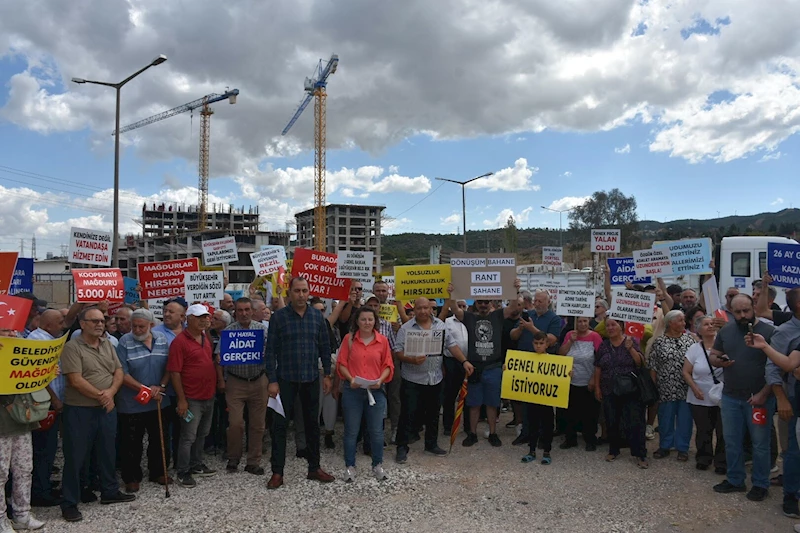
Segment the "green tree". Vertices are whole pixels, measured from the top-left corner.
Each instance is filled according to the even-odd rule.
[[[509,216],[507,223],[504,230],[504,242],[507,253],[516,253],[518,248],[517,245],[517,228],[513,216]]]
[[[572,210],[569,215],[571,230],[580,230],[584,231],[593,229],[614,228],[621,229],[622,237],[622,247],[631,248],[642,241],[637,233],[638,231],[637,203],[634,196],[625,196],[620,190],[615,188],[608,192],[604,191],[597,191],[583,204]]]

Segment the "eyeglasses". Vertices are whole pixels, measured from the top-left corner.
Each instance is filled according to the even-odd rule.
[[[363,291],[363,288],[361,287],[354,287],[350,290],[355,291]]]
[[[96,325],[104,324],[105,320],[106,319],[84,319],[81,321],[90,323]]]

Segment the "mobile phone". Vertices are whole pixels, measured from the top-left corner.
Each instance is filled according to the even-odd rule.
[[[748,331],[751,336],[753,335],[753,325],[752,323],[748,323]]]
[[[718,356],[719,359],[725,362],[728,362],[732,360],[727,356],[728,355],[723,354],[722,354]]]
[[[193,413],[189,410],[187,408],[186,417],[185,415],[184,420],[186,423],[190,423],[194,418],[194,417]]]

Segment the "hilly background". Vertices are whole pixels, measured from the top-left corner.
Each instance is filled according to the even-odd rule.
[[[698,237],[710,237],[716,244],[723,236],[742,235],[771,235],[793,237],[800,228],[800,209],[785,209],[777,212],[743,216],[732,216],[709,219],[687,219],[662,222],[651,220],[639,220],[637,234],[643,248],[647,248],[655,240],[671,240]],[[546,246],[558,246],[560,238],[559,231],[545,228],[502,228],[493,230],[467,231],[467,252],[496,252],[509,247],[510,232],[515,232],[517,253],[520,262],[536,263],[541,261],[541,247]],[[462,251],[463,235],[449,234],[404,233],[382,236],[382,261],[385,266],[428,263],[430,246],[441,245],[441,253],[445,256],[453,251]],[[565,230],[563,235],[564,251],[564,261],[576,264],[591,259],[588,250],[589,230]]]

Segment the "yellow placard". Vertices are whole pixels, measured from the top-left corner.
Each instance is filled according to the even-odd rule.
[[[279,273],[275,272],[261,277],[260,282],[256,286],[257,290],[263,291],[264,286],[263,281],[269,281],[272,287],[272,297],[278,297],[277,286],[275,281]],[[293,259],[287,259],[286,263],[285,284],[283,297],[288,298],[288,284],[291,279],[291,274],[293,262]]]
[[[399,320],[399,314],[396,306],[391,304],[380,304],[379,317],[386,320],[391,323],[395,322]]]
[[[503,373],[501,389],[501,398],[563,408],[568,408],[570,389],[570,374],[573,364],[573,357],[568,357],[534,353],[508,349],[506,359],[506,369]]]
[[[400,266],[394,267],[395,279],[395,298],[404,302],[413,301],[418,297],[437,298],[448,298],[447,287],[451,280],[451,268],[449,264],[432,265]]]
[[[54,340],[34,340],[15,338],[0,337],[0,394],[5,395],[18,394],[31,392],[45,388],[56,376],[58,371],[58,364],[67,336],[66,335]]]

